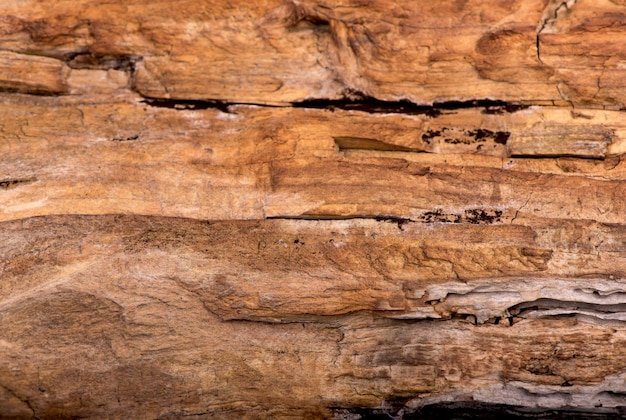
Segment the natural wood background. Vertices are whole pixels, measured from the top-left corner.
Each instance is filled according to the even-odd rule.
[[[358,418],[362,415],[417,416],[429,407],[450,402],[517,411],[520,416],[559,409],[579,418],[618,418],[626,412],[626,184],[626,3],[622,0],[462,0],[393,2],[388,0],[292,1],[4,0],[0,6],[0,418]]]

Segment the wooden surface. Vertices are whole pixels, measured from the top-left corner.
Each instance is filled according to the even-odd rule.
[[[540,413],[565,413],[572,418],[618,418],[626,412],[626,108],[625,2],[614,0],[412,1],[181,1],[61,0],[0,2],[0,418],[318,418],[357,419],[367,415],[418,416],[438,408],[515,412],[524,418]]]

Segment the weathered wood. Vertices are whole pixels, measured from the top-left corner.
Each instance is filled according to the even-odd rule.
[[[2,223],[0,242],[4,258],[0,325],[4,341],[0,349],[3,404],[17,413],[47,417],[69,412],[84,416],[121,415],[157,417],[209,413],[256,417],[259,409],[273,408],[275,415],[331,416],[330,407],[378,407],[382,400],[413,399],[413,409],[427,402],[473,397],[484,402],[534,405],[539,400],[544,407],[561,407],[574,399],[579,407],[601,403],[607,409],[621,405],[610,393],[623,385],[626,337],[623,321],[601,319],[606,307],[624,307],[624,283],[578,273],[579,278],[556,280],[549,275],[554,257],[533,248],[533,235],[526,226],[479,229],[475,226],[406,226],[404,232],[388,222],[311,221],[215,222],[124,216],[59,216]],[[489,301],[512,304],[541,297],[552,300],[556,308],[570,300],[590,302],[580,321],[573,318],[524,319],[524,314],[474,327]],[[422,294],[422,308],[410,313],[423,321],[387,320],[357,312],[367,309],[402,314],[401,300],[419,302]],[[471,315],[467,320],[433,321],[447,301],[456,297],[460,318]],[[594,254],[573,238],[566,250],[584,259]],[[226,318],[264,320],[260,323],[221,322]],[[468,302],[478,305],[478,312],[468,313]],[[402,258],[413,268],[402,270]],[[496,248],[487,248],[486,236]]]
[[[0,89],[11,91],[49,94],[62,93],[67,90],[67,79],[70,69],[64,62],[56,59],[46,57],[27,54],[19,54],[8,51],[0,51]]]
[[[625,316],[626,309],[609,306],[626,304],[623,295],[626,284],[621,279],[626,273],[626,250],[623,245],[625,227],[560,221],[534,227],[513,225],[487,226],[469,224],[411,223],[389,220],[313,221],[291,220],[219,222],[187,222],[167,219],[89,218],[79,216],[74,218],[30,219],[28,229],[22,229],[19,221],[5,223],[2,239],[4,256],[2,293],[9,301],[33,289],[56,283],[52,278],[60,273],[71,284],[70,275],[53,266],[50,271],[41,267],[40,242],[62,255],[63,264],[81,267],[94,257],[84,249],[105,249],[110,260],[131,258],[134,270],[123,275],[133,277],[142,273],[171,280],[197,294],[207,309],[225,319],[296,321],[318,316],[340,315],[360,311],[374,312],[379,316],[410,319],[449,318],[457,314],[471,316],[480,323],[513,316],[510,310],[544,299],[562,303],[567,309],[576,301],[580,306],[569,311],[605,319],[604,306],[617,321]]]
[[[468,221],[473,223],[518,222],[525,218],[581,219],[612,223],[622,223],[625,203],[621,152],[626,147],[625,124],[619,111],[585,110],[585,118],[558,108],[533,108],[510,113],[487,108],[454,110],[432,115],[372,114],[360,111],[291,109],[235,106],[228,113],[215,109],[167,109],[142,103],[84,104],[51,98],[11,100],[7,98],[0,111],[6,122],[3,131],[6,140],[0,144],[2,179],[0,216],[1,220],[50,214],[89,214],[132,213],[212,219],[257,219],[265,217],[364,217],[387,216],[446,222]],[[596,162],[570,159],[566,156],[603,159]],[[552,156],[539,161],[524,158]],[[554,199],[566,194],[567,200]],[[545,120],[555,122],[546,127]]]
[[[445,412],[488,410],[528,418],[553,414],[568,418],[622,418],[626,409],[626,223],[626,144],[624,46],[625,1],[530,0],[413,2],[296,0],[159,2],[140,0],[19,0],[0,4],[0,417],[35,418],[74,417],[323,418],[354,419],[369,415],[440,417]]]
[[[511,101],[560,101],[616,107],[624,106],[623,47],[614,41],[623,35],[624,4],[607,0],[593,2],[572,0],[492,1],[487,8],[483,0],[430,2],[416,1],[397,4],[382,0],[364,2],[280,1],[182,1],[174,9],[166,2],[107,2],[100,0],[56,0],[43,4],[30,0],[0,4],[3,37],[0,48],[59,58],[71,57],[70,65],[100,67],[122,67],[134,62],[134,87],[147,97],[188,99],[218,99],[238,102],[281,103],[314,98],[339,98],[357,93],[386,100],[407,99],[419,103],[490,98]]]

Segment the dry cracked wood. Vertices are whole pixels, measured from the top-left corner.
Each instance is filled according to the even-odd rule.
[[[442,111],[440,115],[371,114],[361,111],[340,111],[234,106],[226,113],[216,109],[174,110],[141,103],[83,104],[51,98],[11,98],[7,95],[0,109],[4,122],[2,132],[7,140],[0,144],[3,193],[0,197],[2,220],[49,214],[87,214],[132,213],[216,219],[257,219],[265,217],[350,217],[389,216],[428,221],[520,222],[525,218],[564,218],[621,223],[625,208],[623,151],[626,147],[626,126],[619,111],[586,110],[584,118],[557,107],[534,107],[514,112],[485,107]],[[556,155],[556,159],[538,161],[530,158]],[[554,199],[566,192],[568,200]]]
[[[182,1],[173,9],[168,2],[80,0],[55,0],[43,4],[32,0],[5,2],[1,5],[0,48],[17,53],[57,58],[56,66],[50,60],[13,57],[4,53],[0,59],[8,67],[6,80],[0,79],[1,87],[25,89],[24,60],[30,61],[44,81],[32,81],[32,90],[58,93],[68,66],[74,68],[131,68],[136,90],[149,97],[187,99],[218,99],[239,102],[279,103],[315,98],[336,98],[360,94],[386,100],[408,99],[417,103],[488,98],[515,101],[563,101],[621,108],[625,103],[623,66],[626,54],[617,40],[623,35],[625,5],[619,1],[536,0],[494,1],[485,6],[484,0],[392,3],[387,0],[334,2],[328,1]]]
[[[626,413],[626,187],[625,56],[621,43],[626,3],[616,0],[413,1],[179,1],[174,9],[170,2],[105,0],[19,0],[0,3],[0,417],[35,418],[74,417],[323,418],[354,419],[369,415],[441,418],[443,412],[487,410],[525,418],[553,412],[568,418],[619,418]]]
[[[403,400],[409,409],[433,402],[472,397],[485,402],[560,407],[568,403],[589,408],[601,404],[607,410],[620,405],[624,381],[626,333],[622,318],[605,316],[623,314],[624,283],[602,281],[601,274],[556,280],[550,273],[552,260],[563,258],[532,249],[532,233],[528,227],[492,227],[500,238],[500,248],[486,248],[481,230],[474,226],[409,226],[399,238],[397,226],[375,221],[249,221],[204,222],[179,219],[121,216],[56,216],[3,223],[0,241],[3,253],[2,348],[3,405],[17,414],[44,417],[67,414],[92,417],[139,413],[150,418],[208,413],[255,417],[271,406],[275,415],[331,416],[333,407],[377,407],[385,400]],[[480,325],[458,319],[441,322],[432,318],[450,318],[451,305],[458,305],[457,315],[470,313],[472,303],[482,308],[499,304],[516,305],[511,320]],[[582,320],[541,316],[555,302],[572,300],[568,313],[581,313]],[[363,314],[365,309],[420,321],[392,320]],[[491,282],[471,277],[493,270]],[[398,266],[404,257],[414,268],[412,273]],[[228,322],[224,319],[261,320],[266,322]],[[460,252],[458,240],[464,240],[470,248]],[[401,312],[410,301],[419,309]],[[500,264],[500,269],[478,266],[482,264]],[[566,245],[572,250],[578,238]]]

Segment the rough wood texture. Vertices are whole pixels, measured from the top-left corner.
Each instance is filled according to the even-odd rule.
[[[183,1],[177,2],[80,0],[0,1],[0,418],[48,418],[358,418],[370,416],[434,418],[457,413],[575,418],[621,418],[626,412],[626,115],[626,51],[617,40],[623,39],[626,3],[617,0],[421,1]]]

